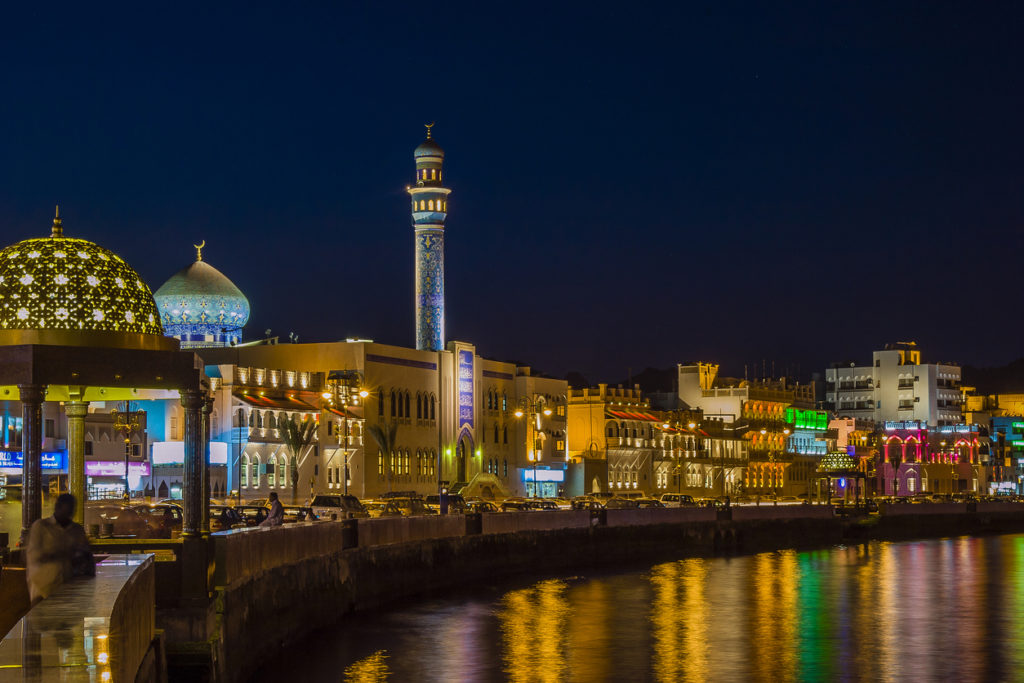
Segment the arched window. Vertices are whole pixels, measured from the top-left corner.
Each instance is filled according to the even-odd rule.
[[[384,463],[385,459],[382,451],[378,450],[378,475],[383,477],[384,473]]]
[[[279,460],[280,468],[278,475],[278,486],[282,488],[287,487],[290,481],[288,476],[289,474],[289,458],[285,455],[281,455]]]
[[[383,390],[379,389],[377,394],[378,404],[378,415],[383,417],[385,413],[384,402],[384,397]]]
[[[508,430],[506,425],[502,429],[502,441],[504,444],[508,444]]]
[[[404,451],[404,472],[406,475],[410,474],[410,462],[411,458],[409,450]]]
[[[393,474],[398,472],[398,455],[395,451],[391,451],[390,456],[389,471]]]
[[[271,455],[268,459],[266,479],[267,485],[269,487],[274,487],[276,484],[276,459]]]
[[[243,454],[241,460],[241,464],[239,473],[240,477],[240,488],[248,488],[250,476],[250,459],[247,454]]]
[[[416,416],[417,420],[422,419],[423,415],[422,406],[422,399],[421,394],[417,391],[416,398]]]
[[[501,399],[501,410],[503,411],[507,411],[507,398],[506,394],[503,393]]]
[[[248,415],[248,427],[252,429],[255,425],[255,410],[251,410]],[[175,418],[172,418],[173,422]]]
[[[489,390],[487,396],[487,409],[492,411],[495,407],[495,401],[494,392]]]
[[[265,416],[264,411],[258,411],[257,420],[257,426],[261,429],[265,427]]]
[[[390,393],[390,417],[396,417],[397,404],[396,399],[396,394],[393,389]]]
[[[437,169],[431,169],[431,179],[436,179],[437,177]]]
[[[410,398],[410,393],[406,391],[404,399],[404,411],[403,416],[407,418],[411,417],[411,413],[410,409],[411,405]]]
[[[497,422],[495,422],[493,431],[494,435],[494,439],[493,440],[495,444],[499,443],[499,427]]]
[[[257,455],[253,457],[250,483],[253,488],[260,488],[261,484],[260,467],[261,461],[260,457]]]
[[[433,200],[428,200],[428,209],[429,211],[433,211],[434,209],[434,204]]]
[[[503,459],[503,477],[507,478],[508,476],[508,464],[507,459]]]
[[[435,397],[431,394],[430,403],[430,420],[435,420],[436,416],[435,409],[436,401]]]

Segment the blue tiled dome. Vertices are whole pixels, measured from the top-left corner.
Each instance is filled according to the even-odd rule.
[[[248,320],[250,312],[249,302],[242,292],[222,273],[201,259],[175,274],[158,289],[154,296],[166,334],[180,338],[183,348],[206,346],[221,346],[239,342],[241,338],[241,331]]]

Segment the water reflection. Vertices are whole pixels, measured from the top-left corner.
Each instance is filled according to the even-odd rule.
[[[286,670],[264,669],[264,680],[315,680],[334,663],[345,681],[421,680],[426,681],[609,681],[613,680],[704,681],[882,680],[889,681],[1002,680],[1021,678],[1024,667],[1024,535],[900,543],[876,543],[809,552],[784,551],[739,558],[691,559],[655,565],[649,571],[540,582],[505,592],[472,594],[385,613],[306,645],[318,655]]]
[[[352,664],[344,672],[344,682],[349,683],[381,683],[387,680],[390,673],[387,663],[387,655],[382,651],[378,651]]]
[[[502,608],[498,615],[503,636],[505,669],[510,681],[526,683],[530,682],[553,683],[564,680],[566,667],[564,639],[569,612],[569,606],[565,596],[567,584],[557,580],[547,580],[530,588],[510,592],[502,599]]]

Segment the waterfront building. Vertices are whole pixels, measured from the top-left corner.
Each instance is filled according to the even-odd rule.
[[[234,345],[241,341],[242,330],[247,322],[250,314],[249,302],[236,285],[218,270],[203,260],[202,251],[205,245],[205,240],[196,247],[196,258],[194,262],[176,273],[159,288],[154,295],[165,333],[180,340],[182,349]]]
[[[655,410],[638,386],[626,388],[600,384],[592,388],[572,388],[569,393],[569,450],[570,494],[577,495],[601,491],[616,493],[638,491],[654,496],[669,492],[681,492],[700,497],[734,493],[738,491],[747,457],[746,442],[732,435],[731,426],[716,418],[705,418],[699,410]]]
[[[533,494],[557,495],[564,487],[566,436],[566,382],[532,374],[531,368],[483,358],[470,343],[450,342],[447,350],[436,353],[354,339],[346,342],[303,344],[262,344],[199,350],[214,388],[213,416],[219,419],[212,440],[222,442],[227,453],[229,490],[244,499],[264,498],[273,489],[289,501],[295,480],[298,501],[319,493],[346,491],[367,499],[391,490],[435,494],[441,482],[451,490],[486,497]],[[282,421],[311,419],[316,425],[311,441],[296,459],[280,434]],[[397,425],[397,437],[392,452],[384,454],[370,434],[375,426]]]
[[[963,423],[960,366],[950,363],[923,364],[920,350],[913,341],[886,345],[885,349],[873,352],[873,363],[869,366],[835,366],[826,370],[826,406],[840,416],[873,420],[878,423],[889,421],[920,421],[932,426],[955,425]]]
[[[987,488],[987,475],[983,460],[983,446],[978,426],[961,424],[930,427],[924,420],[885,421],[882,434],[881,459],[877,466],[876,491],[885,495],[912,496],[921,493],[979,493]]]
[[[794,427],[787,419],[787,415],[795,421],[795,413],[786,413],[789,408],[812,410],[816,404],[814,386],[788,382],[785,378],[774,380],[742,380],[720,376],[717,363],[678,364],[678,393],[680,401],[689,408],[701,410],[705,418],[719,418],[730,430],[732,435],[745,439],[748,445],[749,461],[743,471],[742,491],[752,496],[809,495],[816,467],[815,456],[820,457],[820,430],[801,429],[801,434],[794,440]]]

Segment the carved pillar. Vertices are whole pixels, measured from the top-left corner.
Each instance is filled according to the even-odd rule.
[[[84,425],[89,403],[85,401],[67,401],[64,406],[67,419],[68,475],[69,491],[76,499],[74,521],[80,524],[84,524],[84,516],[86,497],[85,459],[85,430]]]
[[[207,536],[210,532],[210,512],[209,505],[211,489],[210,474],[210,450],[211,428],[211,417],[214,401],[212,396],[207,395],[203,399],[203,404],[201,408],[203,432],[202,442],[203,454],[202,479],[203,501],[201,519],[201,533]]]
[[[42,516],[42,485],[41,462],[42,438],[42,405],[45,395],[45,387],[40,385],[19,385],[20,397],[23,410],[22,443],[23,462],[22,491],[22,542],[26,541],[30,525]]]
[[[192,537],[201,535],[203,499],[203,473],[202,420],[201,411],[203,403],[203,394],[197,390],[181,391],[181,403],[184,408],[184,447],[183,536]]]

